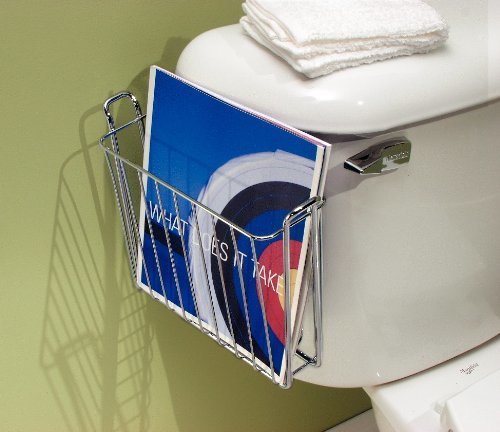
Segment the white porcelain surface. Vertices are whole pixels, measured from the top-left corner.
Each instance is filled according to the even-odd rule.
[[[326,204],[323,210],[324,284],[324,359],[321,368],[307,368],[297,375],[298,379],[331,386],[364,386],[389,382],[426,369],[464,352],[500,334],[500,101],[489,106],[404,130],[388,136],[405,135],[413,143],[410,163],[392,172],[377,176],[361,176],[343,168],[344,160],[384,137],[334,144],[325,189]]]
[[[450,38],[444,47],[428,54],[400,58],[349,69],[311,80],[296,72],[283,61],[245,35],[238,25],[219,28],[202,34],[189,44],[179,59],[177,73],[212,90],[301,129],[319,132],[342,134],[355,134],[382,131],[431,118],[500,97],[500,1],[436,0],[430,1],[450,24]]]
[[[474,350],[427,371],[393,383],[365,389],[372,399],[376,418],[379,423],[380,432],[449,432],[498,432],[500,428],[500,351],[500,336],[492,341]]]
[[[325,385],[341,387],[376,385],[408,376],[454,357],[498,335],[500,329],[500,101],[447,117],[446,113],[500,97],[500,42],[498,26],[500,1],[433,1],[451,25],[450,41],[444,49],[427,55],[402,58],[352,69],[314,80],[307,80],[242,34],[237,26],[221,28],[204,34],[191,43],[180,57],[177,73],[228,97],[304,129],[336,133],[327,138],[334,143],[325,192],[324,225],[324,359],[321,369],[307,368],[297,375],[298,379]],[[377,176],[362,177],[343,168],[344,160],[386,137],[407,136],[413,143],[410,163],[396,171]],[[342,143],[338,134],[380,131],[394,127],[400,131],[370,139]],[[404,124],[416,122],[432,117],[432,121],[404,128]]]
[[[500,428],[500,369],[479,381],[460,393],[447,400],[442,412],[441,417],[442,422],[448,430],[455,432],[497,432]]]

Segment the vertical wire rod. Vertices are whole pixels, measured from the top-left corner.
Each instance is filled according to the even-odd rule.
[[[123,167],[123,171],[125,178],[124,184],[126,197],[127,197],[127,207],[129,212],[129,216],[131,219],[133,225],[137,225],[137,220],[133,206],[133,202],[128,181],[126,170],[122,162],[120,162]],[[137,241],[135,241],[135,247],[137,247]],[[135,239],[135,237],[132,238]]]
[[[259,300],[260,302],[262,315],[264,323],[264,328],[266,341],[269,357],[270,376],[273,382],[276,383],[273,358],[272,353],[270,342],[269,331],[269,324],[267,320],[267,316],[265,308],[265,303],[263,295],[260,277],[258,262],[256,252],[254,239],[250,238],[252,253],[255,267],[256,271],[256,278],[258,293]]]
[[[123,189],[122,192],[123,196],[125,213],[127,217],[126,219],[130,229],[131,233],[131,245],[134,249],[138,249],[139,242],[140,236],[138,233],[138,224],[133,205],[127,174],[126,167],[120,159],[119,164],[123,178],[123,179],[120,183],[120,175],[118,176],[119,184]],[[118,163],[118,158],[115,158],[115,162]],[[135,264],[137,267],[137,262]],[[118,164],[117,169],[118,171]]]
[[[253,345],[253,341],[251,331],[251,326],[249,316],[245,284],[242,272],[242,263],[239,256],[239,252],[236,241],[234,231],[232,227],[230,227],[231,236],[234,249],[235,253],[235,258],[238,270],[238,272],[242,294],[244,307],[247,330],[251,353],[252,364],[255,369],[257,369],[257,367]]]
[[[210,306],[210,310],[212,317],[214,325],[214,329],[216,334],[218,343],[221,344],[223,343],[220,337],[215,311],[210,280],[211,279],[208,275],[207,265],[203,247],[203,244],[198,220],[197,209],[195,205],[191,203],[191,207],[193,218],[194,226],[199,243],[199,248],[202,260],[202,266],[205,277],[206,284],[209,296]],[[211,245],[209,245],[209,250],[211,250]]]
[[[139,131],[140,139],[142,145],[144,148],[144,137],[145,139],[144,126],[142,117],[142,111],[139,103],[137,99],[133,94],[129,93],[129,97],[133,103],[136,115],[136,118],[140,118],[142,120],[138,122],[137,123]]]
[[[178,222],[179,231],[181,242],[183,255],[187,274],[194,305],[198,323],[200,331],[205,332],[204,329],[199,312],[197,295],[194,286],[187,253],[184,236],[184,227],[180,215],[179,207],[176,193],[173,190],[172,193],[175,211]]]
[[[292,378],[292,358],[291,315],[292,299],[290,273],[290,229],[289,220],[283,224],[283,258],[285,307],[284,326],[285,334],[285,375],[284,386],[288,388],[291,384]]]
[[[162,223],[164,230],[170,262],[172,267],[172,271],[181,309],[183,318],[187,321],[187,317],[185,311],[179,283],[177,270],[173,253],[169,231],[166,224],[165,213],[158,184],[156,180],[154,180],[155,188],[161,215]],[[167,298],[167,305],[171,304]],[[172,305],[170,310],[174,310],[174,306]]]
[[[139,230],[138,222],[133,208],[132,199],[130,193],[130,189],[128,186],[128,181],[127,179],[126,188],[126,195],[128,199],[125,205],[128,209],[128,212],[130,216],[133,232],[135,235],[133,236],[134,242],[133,246],[137,249],[141,247],[142,254],[143,258],[143,261],[145,261],[144,252],[144,247]],[[148,284],[151,291],[151,286],[149,276],[148,274],[148,283]],[[124,172],[126,176],[126,171],[124,168]],[[147,268],[146,271],[148,273]]]
[[[146,263],[142,241],[141,241],[137,224],[133,226],[136,228],[135,233],[137,237],[137,240],[141,247],[139,248],[144,271],[146,276],[147,284],[149,290],[149,294],[152,295],[149,274]],[[106,158],[111,175],[113,184],[116,185],[116,179],[113,171],[111,167],[111,163],[108,158]],[[137,280],[143,275],[139,275],[135,271],[136,277],[135,283],[137,283]],[[139,252],[138,253],[139,256]]]
[[[315,347],[316,353],[314,366],[318,367],[321,366],[322,360],[323,339],[322,326],[322,280],[323,276],[322,261],[322,249],[321,232],[322,228],[321,221],[321,211],[319,210],[317,205],[313,205],[311,211],[311,219],[313,236],[312,241],[313,247],[312,256],[313,278],[313,300],[314,322],[314,327]]]
[[[148,292],[151,297],[153,297],[153,293],[151,281],[144,253],[144,244],[141,238],[137,221],[134,216],[133,222],[133,226],[136,240],[138,244],[138,248],[140,251],[141,258],[145,275],[147,280]],[[138,278],[141,278],[142,275],[138,275]]]
[[[121,195],[124,208],[123,208],[125,217],[124,219],[126,227],[127,227],[128,235],[126,239],[128,241],[130,249],[137,249],[137,244],[133,232],[131,216],[130,212],[133,212],[130,194],[125,191],[129,191],[129,186],[124,165],[122,161],[115,157],[114,160],[117,173],[119,190]],[[115,129],[115,125],[114,118],[111,114],[108,103],[104,105],[104,110],[108,125],[109,130],[112,131]],[[116,154],[120,153],[117,134],[115,132],[110,136],[113,150]]]
[[[133,230],[130,215],[130,204],[127,198],[127,194],[124,192],[124,188],[127,186],[125,169],[122,161],[115,157],[114,160],[116,170],[115,184],[123,206],[123,217],[124,225],[126,229],[125,238],[127,245],[127,249],[132,250],[136,250],[137,246],[135,242]],[[111,137],[112,147],[115,153],[119,154],[119,147],[117,135],[113,134]],[[108,126],[110,130],[114,129],[114,120],[110,113],[107,118],[108,122]],[[136,268],[138,262],[134,262],[132,267]],[[119,180],[116,181],[116,176]]]
[[[122,207],[122,203],[120,197],[116,183],[116,178],[112,166],[108,152],[104,152],[107,166],[110,173],[111,178],[116,201],[119,212],[121,225],[125,240],[126,246],[127,255],[129,262],[131,272],[135,283],[137,278],[136,269],[137,256],[134,260],[133,255],[137,254],[137,250],[132,248],[129,242],[128,236],[127,229],[125,225],[124,215]]]
[[[168,308],[168,302],[165,287],[158,255],[156,244],[156,240],[153,231],[153,227],[149,210],[146,196],[146,192],[142,178],[143,174],[137,172],[138,177],[141,191],[140,196],[141,194],[142,201],[144,205],[145,213],[150,234],[153,252],[158,273],[160,284],[165,301]]]
[[[216,232],[216,225],[214,221],[214,217],[211,215],[207,215],[210,217],[213,230],[213,235],[212,240],[215,244],[219,274],[220,275],[221,283],[226,311],[228,316],[229,325],[229,329],[231,334],[233,344],[234,354],[239,358],[239,353],[238,348],[235,337],[233,328],[231,312],[228,303],[227,296],[226,287],[220,254],[220,249]]]

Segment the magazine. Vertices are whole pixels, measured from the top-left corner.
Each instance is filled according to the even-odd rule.
[[[284,345],[285,341],[282,236],[266,240],[253,240],[247,233],[259,236],[266,236],[281,229],[284,218],[292,210],[312,196],[321,195],[330,148],[329,144],[204,89],[156,66],[151,66],[143,167],[178,190],[176,194],[164,187],[157,187],[151,178],[144,176],[145,200],[141,201],[140,218],[141,247],[139,251],[137,278],[139,286],[186,318],[195,322],[247,357],[255,359],[257,365],[274,376],[280,383],[284,378]],[[304,221],[291,228],[290,254],[292,333],[295,326],[300,290],[306,289],[302,281],[308,245],[308,221]],[[235,229],[214,215],[213,211],[243,230]],[[186,196],[200,202],[202,206],[193,205]]]

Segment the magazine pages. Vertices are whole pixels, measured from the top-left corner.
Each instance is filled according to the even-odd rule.
[[[264,236],[280,230],[287,214],[310,197],[321,194],[330,147],[327,143],[239,105],[157,67],[151,67],[143,168],[203,205],[199,206],[164,187],[158,188],[151,178],[144,176],[145,200],[141,201],[140,230],[142,247],[138,255],[137,284],[174,310],[212,333],[275,377],[275,381],[282,382],[284,378],[285,331],[284,327],[283,236],[258,241],[247,235]],[[293,333],[300,292],[308,284],[301,284],[308,244],[308,221],[293,226],[290,232],[291,322]],[[235,229],[205,209],[210,209],[243,230]]]

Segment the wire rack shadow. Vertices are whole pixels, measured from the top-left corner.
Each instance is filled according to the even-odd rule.
[[[306,367],[317,367],[321,366],[322,346],[322,278],[321,209],[325,200],[318,196],[310,198],[293,210],[284,219],[280,230],[264,235],[253,234],[132,161],[121,152],[126,146],[135,146],[135,150],[143,154],[145,131],[145,116],[136,97],[129,92],[122,92],[106,100],[103,107],[109,130],[99,141],[109,170],[119,213],[132,277],[137,287],[146,292],[153,298],[162,302],[166,308],[172,311],[282,388],[288,388],[292,386],[294,376]],[[260,278],[256,277],[255,287],[246,287],[239,260],[242,255],[238,251],[237,237],[246,239],[250,246],[252,263],[258,275],[259,265],[256,251],[258,243],[278,239],[282,241],[283,274],[282,279],[283,294],[284,344],[282,368],[279,376],[275,372],[270,343],[270,329]],[[292,306],[290,258],[290,230],[300,222],[309,232],[309,242],[304,274],[309,288],[306,302],[311,302],[309,309],[313,312],[312,327],[307,333],[312,339],[308,345],[313,352],[308,354],[300,348],[305,333],[303,328],[292,329]],[[225,226],[234,255],[241,290],[242,308],[242,317],[245,323],[247,341],[243,343],[237,339],[227,298],[228,294],[224,275],[220,242],[217,238],[216,224]],[[211,228],[210,248],[215,257],[224,296],[221,308],[229,324],[225,332],[218,328],[211,281],[207,269],[205,253],[201,250],[197,264],[204,279],[200,285],[189,271],[193,244],[202,250],[203,242],[199,221],[201,215]],[[248,307],[248,289],[256,289],[268,356],[267,364],[256,353],[257,348],[252,337],[251,319]],[[164,204],[166,195],[173,205],[174,215],[180,221],[180,206],[188,206],[191,212],[190,221],[191,227],[198,241],[188,244],[182,222],[177,225],[178,235],[173,238]],[[192,296],[195,313],[189,313],[183,303],[177,275],[178,262],[174,257],[174,253],[182,256],[189,278],[189,289]],[[128,104],[134,114],[132,119],[116,127],[116,118],[112,113],[112,106],[121,100],[120,104]],[[159,207],[154,214],[148,205],[145,185],[152,187]],[[209,297],[208,308],[210,320],[202,319],[198,309],[201,295]],[[144,238],[141,226],[150,233],[153,259],[146,260]],[[175,288],[178,294],[177,302],[170,301],[166,292]],[[151,283],[153,279],[159,283],[161,290],[154,290]],[[154,216],[162,229],[152,227]],[[159,254],[160,243],[166,254]],[[142,287],[138,281],[141,277],[145,283]],[[164,274],[167,267],[171,274]],[[173,282],[173,287],[168,286],[167,282]]]

